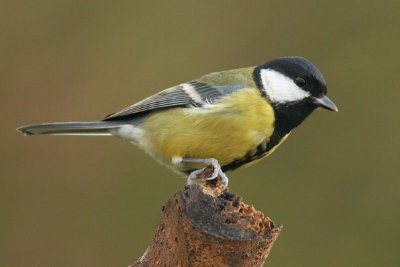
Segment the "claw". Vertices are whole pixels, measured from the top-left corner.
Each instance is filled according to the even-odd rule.
[[[224,184],[224,188],[225,190],[228,186],[229,179],[228,178],[226,175],[222,170],[223,169],[219,169],[219,178],[220,176],[222,183]]]
[[[190,173],[187,180],[187,185],[192,185],[194,183],[193,180],[197,179],[197,175],[198,175],[204,171],[205,169],[206,168],[201,168],[203,169],[196,170]]]
[[[199,163],[204,164],[208,166],[212,166],[213,168],[213,172],[211,176],[204,179],[207,180],[213,180],[217,178],[218,176],[220,177],[225,189],[227,188],[228,184],[228,177],[226,176],[217,160],[213,158],[207,158],[203,159],[199,158],[184,158],[183,157],[182,162],[193,163]],[[205,168],[201,168],[203,169],[196,170],[190,173],[187,180],[187,184],[190,185],[194,183],[193,180],[198,178],[196,177],[205,170]]]

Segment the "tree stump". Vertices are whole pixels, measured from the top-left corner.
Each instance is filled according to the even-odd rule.
[[[223,185],[214,181],[209,182],[199,179],[199,183],[189,186],[177,193],[163,206],[159,222],[153,239],[143,256],[129,267],[178,266],[199,266],[203,267],[212,266],[263,266],[270,251],[282,228],[276,227],[272,221],[261,212],[255,210],[253,206],[243,203],[241,197],[223,190]]]

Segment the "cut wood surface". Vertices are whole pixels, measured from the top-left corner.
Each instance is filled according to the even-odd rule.
[[[282,228],[276,227],[272,221],[261,212],[255,210],[253,206],[243,203],[241,197],[223,190],[223,185],[218,182],[207,182],[199,179],[200,183],[188,186],[170,198],[162,209],[158,225],[153,239],[143,256],[129,267],[176,266],[200,266],[204,267],[211,266],[263,266],[270,251]]]

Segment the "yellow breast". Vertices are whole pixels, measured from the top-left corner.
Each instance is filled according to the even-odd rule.
[[[166,163],[175,157],[216,158],[222,166],[244,156],[249,151],[265,140],[269,138],[273,132],[274,113],[272,108],[260,94],[257,89],[251,88],[237,91],[214,104],[200,108],[174,108],[153,113],[141,125],[145,132],[145,137],[147,145],[145,149],[156,158]]]

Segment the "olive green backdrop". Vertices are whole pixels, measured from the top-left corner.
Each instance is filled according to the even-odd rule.
[[[400,1],[157,1],[1,1],[0,5],[0,107],[1,111],[0,180],[0,266],[127,266],[142,254],[152,237],[161,206],[175,192],[183,187],[185,180],[159,165],[138,149],[116,138],[100,137],[24,137],[15,131],[17,126],[37,122],[99,119],[160,90],[210,72],[260,64],[277,56],[300,55],[311,59],[324,74],[329,86],[329,95],[338,105],[340,113],[319,110],[303,123],[274,155],[251,168],[230,174],[230,189],[285,227],[268,260],[268,266],[400,266],[399,240],[400,236],[400,136],[399,115]]]

